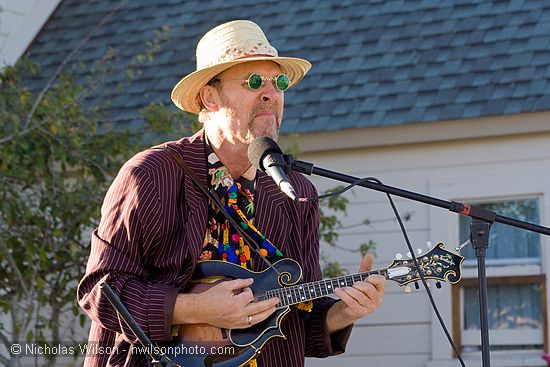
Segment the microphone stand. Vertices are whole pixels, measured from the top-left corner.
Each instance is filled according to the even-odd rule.
[[[146,355],[149,362],[154,364],[157,363],[162,366],[169,367],[181,367],[179,364],[172,362],[169,358],[164,355],[157,353],[157,349],[155,346],[140,327],[120,300],[107,283],[102,283],[100,286],[101,291],[107,298],[134,334],[149,353]]]
[[[472,222],[470,226],[470,240],[475,251],[477,263],[479,295],[482,362],[482,367],[490,367],[487,286],[485,260],[489,242],[491,225],[495,222],[501,223],[541,234],[550,235],[550,228],[519,220],[499,215],[494,212],[468,204],[454,201],[446,201],[429,196],[370,181],[362,181],[358,186],[398,196],[445,209],[463,215],[472,217]],[[310,163],[296,160],[290,155],[284,155],[286,164],[285,169],[288,173],[292,170],[309,175],[313,174],[347,183],[352,183],[360,180],[359,178],[316,167]]]

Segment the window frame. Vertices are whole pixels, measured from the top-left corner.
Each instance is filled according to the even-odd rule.
[[[546,277],[543,275],[529,275],[525,276],[503,277],[487,277],[487,286],[500,285],[513,285],[540,284],[541,290],[541,301],[542,319],[541,321],[543,338],[542,342],[543,350],[548,350],[548,328],[546,327],[548,320],[546,306],[547,298],[545,290],[546,288]],[[468,346],[474,344],[471,343],[472,337],[463,338],[463,323],[464,310],[462,306],[465,287],[474,287],[478,285],[478,278],[463,278],[460,282],[451,288],[452,309],[453,319],[453,338],[458,348],[462,349],[463,345],[463,339],[467,339]],[[503,331],[491,330],[491,344],[496,344],[500,346],[513,345],[518,345],[511,342],[516,334],[522,334],[522,344],[529,344],[531,340],[538,336],[539,331],[527,332],[525,330],[511,331]],[[480,338],[479,331],[467,333],[476,333],[478,338]],[[453,353],[455,359],[457,353]],[[526,335],[527,333],[532,335]]]

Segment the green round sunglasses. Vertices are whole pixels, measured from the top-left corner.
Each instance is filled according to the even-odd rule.
[[[292,83],[287,75],[283,74],[273,77],[265,77],[258,73],[253,73],[245,80],[240,80],[242,83],[247,85],[249,89],[255,91],[259,89],[263,86],[264,82],[272,82],[273,86],[278,90],[284,92],[289,88]],[[221,79],[215,79],[218,80],[223,80]]]

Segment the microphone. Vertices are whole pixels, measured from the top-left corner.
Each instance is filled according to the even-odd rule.
[[[282,192],[283,192],[293,200],[297,200],[297,195],[284,171],[285,162],[282,151],[276,142],[267,137],[261,137],[253,140],[248,147],[248,157],[253,166],[269,175],[275,182]]]

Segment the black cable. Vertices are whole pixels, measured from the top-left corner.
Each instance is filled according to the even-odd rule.
[[[419,274],[423,285],[428,295],[432,307],[444,332],[458,359],[462,367],[466,366],[440,314],[432,294],[428,286],[428,284],[421,269],[407,234],[406,230],[396,207],[390,195],[386,193],[387,196],[393,211],[397,219],[414,264]],[[354,181],[343,189],[319,196],[308,198],[299,198],[299,201],[304,202],[322,199],[335,196],[340,195],[355,186],[366,181],[371,181],[382,185],[382,182],[376,178],[372,177],[366,177]]]
[[[466,367],[463,360],[441,316],[433,298],[433,296],[429,288],[426,280],[422,271],[418,271],[419,275],[430,300],[430,302],[439,322],[441,325],[445,334],[458,358],[461,364],[461,366]],[[420,270],[420,266],[416,257],[413,250],[403,223],[400,218],[396,207],[390,195],[386,194],[389,200],[393,210],[396,216],[402,231],[404,237],[412,257],[414,263],[416,268]]]
[[[366,181],[370,181],[379,182],[377,178],[371,177],[366,177],[353,181],[352,183],[340,190],[317,196],[309,198],[299,198],[298,201],[303,202],[305,202],[315,200],[319,200],[331,197],[340,195],[345,192],[349,190],[355,186],[361,183]]]

